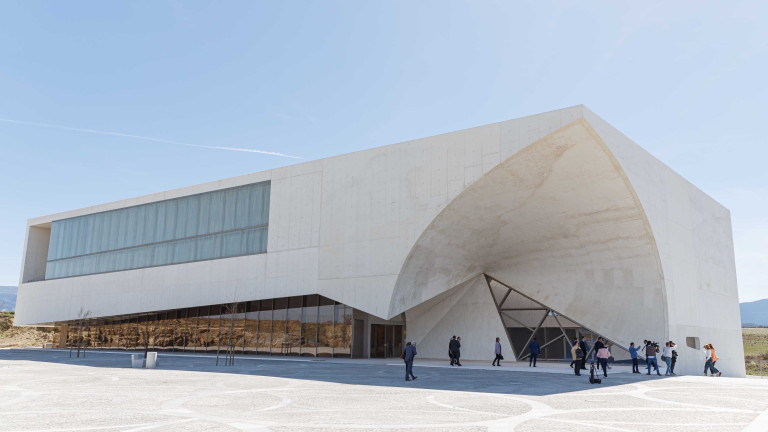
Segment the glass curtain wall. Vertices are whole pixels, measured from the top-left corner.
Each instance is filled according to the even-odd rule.
[[[236,353],[312,357],[349,357],[351,353],[353,321],[353,308],[318,295],[308,295],[257,301],[241,302],[235,305],[214,305],[143,314],[138,316],[92,319],[81,324],[70,321],[67,336],[68,346],[75,346],[80,331],[80,342],[91,348],[142,350],[146,346],[152,350],[203,352],[214,353],[218,350],[225,351],[230,343],[234,344]]]
[[[45,279],[51,279],[238,256],[262,253],[266,252],[270,191],[270,181],[243,186],[56,221],[52,223]]]

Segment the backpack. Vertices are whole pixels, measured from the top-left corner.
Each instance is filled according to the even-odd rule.
[[[576,349],[576,357],[579,359],[583,358],[584,354],[583,350],[581,348],[577,348],[579,349]]]

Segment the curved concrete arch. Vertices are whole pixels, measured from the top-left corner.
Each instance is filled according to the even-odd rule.
[[[419,237],[403,265],[390,302],[390,316],[407,311],[481,273],[490,274],[520,291],[625,346],[634,338],[645,336],[636,332],[639,326],[651,338],[662,340],[668,337],[665,284],[655,240],[644,211],[627,177],[607,147],[586,121],[580,119],[521,150],[477,180],[448,204]]]

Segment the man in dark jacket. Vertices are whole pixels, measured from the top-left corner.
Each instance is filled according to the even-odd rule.
[[[456,365],[461,366],[459,359],[460,355],[460,338],[458,338],[454,335],[452,339],[450,340],[449,345],[449,353],[451,361],[450,363],[452,367],[456,363]]]
[[[460,358],[461,352],[460,354],[461,342],[461,337],[457,337],[456,342],[456,344],[454,352],[454,356],[455,362],[457,366],[463,366],[460,362]]]
[[[586,342],[586,336],[582,336],[582,337],[579,343],[579,348],[582,350],[583,354],[581,360],[580,369],[583,370],[587,370],[586,366],[586,362],[589,351],[589,348]]]
[[[540,350],[540,345],[537,341],[534,337],[529,345],[529,352],[530,356],[529,361],[529,367],[534,366],[532,367],[536,367],[536,363]]]
[[[416,357],[417,353],[415,345],[408,341],[404,350],[403,358],[406,368],[405,381],[415,380],[417,377],[413,375],[412,369],[413,365],[414,358]]]
[[[450,363],[451,366],[454,366],[455,360],[453,352],[454,346],[456,342],[456,337],[454,334],[451,339],[449,341],[448,351],[449,355]]]

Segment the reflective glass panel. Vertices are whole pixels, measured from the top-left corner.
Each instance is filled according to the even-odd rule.
[[[288,302],[289,301],[285,298],[274,299],[274,304],[272,330],[272,337],[271,341],[272,345],[272,355],[287,355],[289,343],[286,340],[286,322]]]
[[[266,252],[269,206],[270,182],[263,182],[238,187],[56,221],[52,222],[45,279],[50,279],[181,263],[260,253]]]
[[[318,310],[318,331],[317,354],[320,357],[331,357],[333,353],[334,323],[334,302],[331,300],[320,296],[320,302]]]

